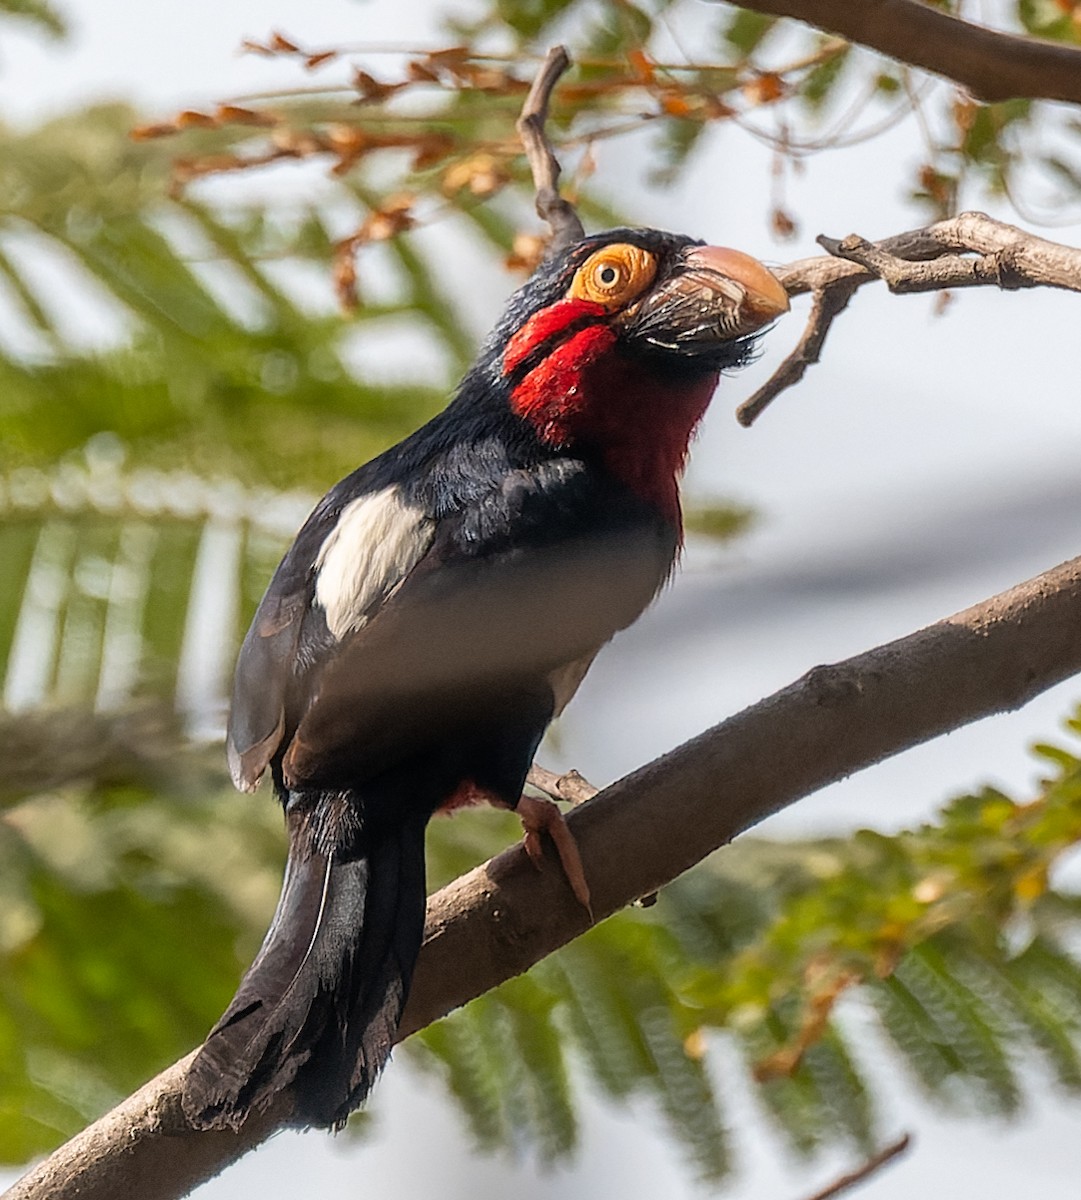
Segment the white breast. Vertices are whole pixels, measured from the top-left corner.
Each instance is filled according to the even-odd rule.
[[[428,550],[434,535],[434,523],[419,506],[404,503],[397,485],[358,498],[344,507],[337,525],[326,538],[316,558],[317,574],[315,600],[325,611],[329,630],[338,640],[363,627]]]

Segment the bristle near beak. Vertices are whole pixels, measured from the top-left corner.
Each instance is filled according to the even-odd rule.
[[[674,272],[660,283],[628,314],[627,331],[660,348],[681,352],[690,356],[710,356],[724,346],[755,333],[789,309],[788,295],[776,277],[757,259],[734,249],[699,245],[686,251]]]

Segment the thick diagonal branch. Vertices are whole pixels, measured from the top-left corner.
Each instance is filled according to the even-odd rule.
[[[800,680],[606,789],[569,815],[589,877],[598,920],[661,886],[763,818],[832,782],[882,759],[992,713],[1019,707],[1041,691],[1081,670],[1081,557],[922,631],[833,666],[816,667]],[[539,875],[519,847],[472,871],[430,899],[425,943],[401,1031],[403,1038],[520,972],[583,932],[589,922],[554,861]],[[265,1139],[289,1118],[285,1104],[246,1125],[240,1134],[191,1131],[180,1113],[179,1093],[188,1060],[182,1060],[62,1148],[6,1193],[6,1200],[111,1200],[119,1194],[154,1200],[177,1198]]]
[[[878,51],[893,59],[923,68],[963,85],[978,99],[989,102],[1021,97],[1081,103],[1081,49],[1068,45],[994,31],[936,9],[921,0],[740,0],[741,6],[767,14],[794,18]]]

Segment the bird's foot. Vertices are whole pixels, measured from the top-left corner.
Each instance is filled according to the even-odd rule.
[[[525,832],[523,841],[524,847],[535,867],[540,870],[543,859],[541,834],[547,832],[552,839],[568,881],[575,896],[593,921],[589,889],[577,844],[560,810],[552,800],[523,795],[516,808]]]

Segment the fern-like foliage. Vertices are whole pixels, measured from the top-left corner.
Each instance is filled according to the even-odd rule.
[[[880,1136],[874,1098],[901,1066],[933,1103],[980,1113],[1013,1114],[1024,1102],[1018,1068],[1035,1057],[1064,1095],[1081,1095],[1081,965],[1075,955],[1081,900],[1051,883],[1062,857],[1081,841],[1081,761],[1069,750],[1040,747],[1054,768],[1038,797],[1021,804],[990,788],[955,800],[932,823],[890,837],[864,830],[848,839],[783,844],[745,838],[663,891],[655,907],[618,914],[516,981],[419,1035],[425,1061],[442,1074],[463,1106],[479,1145],[514,1148],[529,1136],[545,1152],[574,1144],[574,1119],[554,1084],[580,1071],[616,1102],[650,1097],[700,1176],[720,1180],[731,1168],[730,1134],[725,1130],[718,1062],[740,1060],[777,1132],[793,1151],[806,1156],[838,1141],[868,1152]],[[528,1023],[535,1062],[497,1050],[499,1036],[517,1022]],[[548,1087],[556,1099],[534,1120],[531,1095]],[[736,1051],[717,1060],[708,1050],[720,1037]],[[1068,723],[1073,734],[1081,734],[1081,715]],[[879,1036],[866,1034],[872,1018]]]
[[[416,424],[440,404],[447,386],[419,381],[364,383],[347,368],[347,329],[334,309],[329,279],[330,217],[316,205],[276,218],[264,208],[223,213],[189,198],[168,198],[169,157],[161,145],[130,141],[134,112],[112,104],[58,119],[29,133],[0,129],[0,299],[7,312],[0,340],[0,389],[7,400],[0,410],[0,465],[44,464],[77,450],[102,429],[114,432],[142,466],[212,468],[222,476],[281,487],[338,477]],[[366,305],[351,327],[361,337],[404,315],[442,352],[448,382],[467,354],[468,337],[425,262],[411,246],[394,242],[386,263],[387,287],[398,291],[393,302]],[[283,262],[319,264],[325,283],[325,301],[314,309],[279,280]]]
[[[84,463],[72,459],[52,473],[25,466],[0,480],[0,553],[8,567],[0,580],[0,677],[4,707],[15,713],[62,706],[113,714],[139,698],[162,697],[188,719],[190,730],[216,735],[236,647],[284,544],[312,505],[305,493],[276,493],[264,488],[246,489],[236,481],[203,479],[187,471],[123,470],[117,454],[120,444],[111,437],[94,442]]]
[[[1081,1094],[1081,966],[1075,952],[1081,901],[1054,880],[1065,854],[1081,840],[1081,766],[1069,749],[1058,749],[1042,793],[1022,805],[991,789],[959,798],[927,825],[889,837],[865,831],[850,838],[784,844],[745,838],[663,891],[656,906],[620,913],[537,967],[425,1031],[408,1044],[415,1059],[443,1079],[481,1148],[560,1158],[573,1153],[577,1139],[577,1096],[584,1081],[617,1104],[650,1103],[701,1178],[722,1180],[738,1160],[739,1134],[725,1120],[723,1099],[738,1068],[783,1140],[802,1156],[839,1143],[866,1150],[881,1136],[874,1099],[904,1071],[934,1104],[969,1112],[1011,1114],[1023,1105],[1020,1065],[1042,1062],[1044,1079],[1067,1097]],[[60,713],[6,719],[0,733],[26,770],[0,794],[0,981],[0,1030],[9,1049],[0,1077],[1,1153],[15,1162],[54,1143],[190,1044],[216,1015],[254,949],[274,901],[282,847],[278,815],[266,797],[239,798],[226,792],[217,751],[187,741],[166,710],[146,708],[115,716]],[[434,823],[428,843],[432,874],[446,879],[517,836],[514,818],[480,812]],[[199,927],[198,963],[182,953]]]

